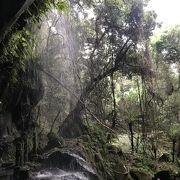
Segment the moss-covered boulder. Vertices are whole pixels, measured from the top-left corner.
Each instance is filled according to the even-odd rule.
[[[48,139],[48,142],[45,148],[46,151],[56,147],[63,147],[64,145],[64,139],[56,134],[52,132],[51,132],[47,135]]]
[[[133,179],[136,180],[152,180],[152,176],[148,171],[147,173],[144,169],[140,169],[134,168],[130,170],[130,174]]]

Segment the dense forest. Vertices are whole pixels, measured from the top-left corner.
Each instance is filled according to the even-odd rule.
[[[180,32],[180,25],[168,28],[155,35],[155,29],[161,28],[161,23],[157,22],[157,15],[155,11],[147,9],[149,0],[35,0],[27,0],[15,1],[8,0],[0,2],[0,150],[0,180],[29,180],[130,180],[176,180],[180,179]]]

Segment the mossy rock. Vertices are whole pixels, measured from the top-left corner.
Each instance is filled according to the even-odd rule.
[[[180,158],[177,158],[177,164],[180,168]]]
[[[171,175],[175,175],[179,173],[180,173],[180,170],[178,166],[175,165],[177,164],[164,162],[163,163],[159,163],[156,168],[156,172],[165,171],[169,171]]]
[[[134,180],[129,173],[125,178],[124,180]]]
[[[126,178],[128,174],[128,170],[127,169],[122,162],[119,162],[114,164],[113,163],[112,168],[115,179],[119,180],[120,179],[125,179]]]
[[[167,169],[167,171],[161,171],[155,174],[153,179],[157,179],[170,180],[170,173]]]
[[[48,139],[48,142],[46,148],[45,146],[45,150],[49,150],[56,147],[63,147],[64,145],[64,139],[56,134],[52,132],[47,135]]]
[[[111,144],[107,144],[106,147],[109,153],[116,154],[120,155],[119,156],[123,155],[122,149],[119,147],[115,146]]]
[[[135,180],[152,180],[152,175],[150,173],[146,172],[147,171],[143,169],[139,169],[133,168],[135,169],[131,169],[130,172],[131,177]]]
[[[90,143],[91,141],[91,139],[89,135],[81,135],[80,138],[85,142],[86,142]]]
[[[101,161],[103,161],[103,159],[100,153],[96,153],[94,156],[94,161],[97,163]]]

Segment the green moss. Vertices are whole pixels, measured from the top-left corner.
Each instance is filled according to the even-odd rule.
[[[164,162],[157,164],[156,171],[157,172],[166,170],[171,172],[169,173],[173,175],[180,173],[180,168],[175,164],[168,162],[170,163]]]
[[[64,139],[63,138],[58,136],[56,133],[51,132],[47,135],[48,139],[48,143],[46,147],[46,151],[47,150],[57,147],[63,147],[64,145]]]
[[[133,175],[133,174],[137,176],[139,179],[146,180],[151,180],[154,175],[151,171],[147,171],[147,169],[141,168],[133,168],[130,170],[130,174]]]
[[[141,179],[144,178],[142,179],[150,180],[158,171],[165,170],[170,170],[172,175],[175,174],[179,173],[178,166],[175,164],[164,162],[166,163],[161,163],[154,160],[153,160],[151,156],[138,153],[134,153],[134,155],[133,155],[129,153],[123,153],[123,152],[120,146],[116,146],[111,140],[109,141],[107,137],[110,135],[106,131],[101,128],[97,127],[92,127],[89,129],[89,133],[88,135],[84,135],[79,138],[79,141],[85,153],[84,157],[85,156],[87,160],[87,161],[91,162],[92,165],[97,171],[103,179],[113,180],[114,179],[121,179],[125,178],[127,179],[131,179],[130,175],[125,174],[130,168],[130,172],[133,173]],[[130,167],[127,167],[127,162],[131,162],[131,163]]]
[[[124,177],[123,173],[127,170],[125,170],[124,161],[121,148],[115,146],[111,144],[109,139],[107,138],[110,133],[108,133],[104,130],[103,129],[96,126],[97,127],[91,127],[89,130],[89,135],[84,135],[80,137],[81,141],[82,145],[83,143],[86,159],[90,162],[100,175],[104,179],[112,180],[116,178],[118,176],[119,178],[122,174]]]

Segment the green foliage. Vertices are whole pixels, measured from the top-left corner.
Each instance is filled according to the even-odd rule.
[[[178,63],[180,60],[180,26],[177,26],[173,28],[166,31],[161,35],[160,40],[159,39],[156,43],[156,48],[157,52],[164,61],[168,63]]]
[[[56,9],[60,12],[64,11],[63,12],[67,15],[68,11],[68,5],[66,1],[58,0],[56,4],[55,5]]]
[[[153,11],[146,11],[148,12],[144,12],[143,19],[143,23],[145,34],[145,38],[148,38],[145,40],[148,40],[151,35],[153,35],[152,31],[154,30],[157,24],[155,21],[156,17],[157,19],[157,14]]]
[[[176,123],[173,123],[170,127],[170,129],[169,129],[171,137],[178,137],[180,134],[180,124]]]

